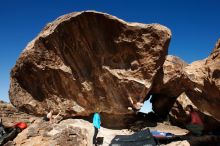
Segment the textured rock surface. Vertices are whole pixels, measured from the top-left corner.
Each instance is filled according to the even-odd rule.
[[[157,76],[154,81],[154,84],[150,93],[153,94],[152,101],[154,111],[163,116],[167,114],[175,101],[175,100],[180,94],[184,92],[189,97],[192,102],[199,110],[205,114],[210,116],[220,121],[220,114],[218,110],[220,105],[220,39],[209,57],[203,60],[194,62],[188,65],[181,60],[176,57],[172,56],[167,56],[167,57],[162,69],[158,72]]]
[[[173,125],[182,126],[180,127],[185,127],[187,123],[182,121],[182,119],[187,119],[188,117],[185,110],[186,106],[189,105],[189,104],[193,106],[194,108],[199,114],[204,124],[204,132],[209,131],[219,131],[220,129],[220,124],[217,120],[213,118],[208,115],[205,114],[196,107],[185,93],[182,93],[177,99],[171,110],[169,114],[170,120]],[[181,117],[181,119],[178,118]]]
[[[39,120],[23,131],[15,138],[13,142],[9,142],[12,144],[10,145],[19,146],[65,146],[91,146],[92,144],[92,136],[94,132],[94,129],[91,123],[81,120],[74,120],[68,119],[70,120],[65,120],[58,124],[48,124],[48,122],[44,122]]]
[[[172,142],[166,145],[167,146],[190,146],[190,143],[188,141],[184,140],[185,141],[180,141]]]
[[[152,94],[151,102],[152,102],[153,109],[157,114],[161,116],[165,116],[168,114],[176,99],[185,89],[183,85],[184,81],[184,75],[183,70],[187,65],[184,61],[179,58],[174,56],[168,55],[163,65],[163,69],[162,67],[156,76],[156,77],[150,94]]]
[[[220,39],[216,44],[216,45],[213,51],[209,57],[203,60],[194,62],[188,66],[184,69],[185,75],[186,75],[188,80],[186,83],[185,87],[187,87],[186,93],[187,95],[196,106],[203,112],[212,116],[218,120],[220,121],[220,114],[219,110],[220,102]]]
[[[33,41],[29,43],[20,56],[11,72],[10,97],[12,104],[23,111],[40,115],[44,114],[48,109],[54,109],[57,113],[60,109],[65,117],[78,115],[85,116],[97,111],[116,115],[131,114],[127,109],[130,105],[128,97],[132,98],[134,102],[143,102],[145,97],[151,89],[153,80],[156,74],[163,64],[166,56],[171,34],[169,29],[158,24],[151,24],[149,25],[137,23],[127,23],[115,17],[101,13],[89,11],[83,12],[67,14],[48,24],[44,29]]]
[[[58,124],[48,124],[47,122],[37,121],[28,128],[18,135],[16,139],[12,142],[10,142],[11,146],[40,146],[38,145],[47,146],[66,146],[72,145],[87,146],[91,146],[92,138],[94,133],[94,129],[92,124],[87,122],[83,120],[75,119],[67,120],[65,120]],[[117,130],[108,129],[101,127],[101,128],[98,134],[98,137],[104,137],[104,140],[102,146],[107,146],[112,145],[112,140],[118,135],[131,135],[135,132],[133,132],[127,129]],[[155,127],[145,127],[145,129],[148,128],[153,131],[157,130],[160,131],[165,132],[169,132],[173,133],[177,135],[182,135],[188,132],[187,131],[187,130],[182,129],[175,126],[168,125],[162,124],[164,123],[160,123]]]
[[[157,76],[154,81],[154,84],[151,91],[153,95],[154,94],[161,94],[168,95],[171,97],[176,97],[180,95],[185,89],[183,85],[184,79],[184,75],[183,70],[188,64],[184,62],[184,61],[177,57],[175,56],[169,55],[165,57],[167,58],[166,59],[163,65],[163,66],[158,73]]]
[[[31,115],[29,115],[25,113],[18,111],[18,109],[17,109],[10,104],[2,101],[0,101],[0,118],[1,118],[3,123],[6,127],[11,126],[12,126],[16,123],[19,122],[23,121],[21,122],[26,122],[28,125],[34,122],[34,121],[38,118]]]

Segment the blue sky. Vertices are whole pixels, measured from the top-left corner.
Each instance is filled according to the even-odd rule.
[[[95,10],[108,13],[130,22],[155,23],[159,23],[169,27],[172,31],[172,38],[169,49],[169,54],[175,55],[180,57],[184,60],[189,63],[193,61],[203,59],[209,55],[215,43],[220,36],[220,0],[134,0],[62,0],[1,0],[0,5],[0,48],[1,52],[0,55],[0,99],[3,100],[8,101],[8,92],[10,79],[9,78],[11,69],[14,65],[21,52],[25,47],[27,43],[35,37],[47,23],[55,19],[59,16],[70,12],[86,10]]]

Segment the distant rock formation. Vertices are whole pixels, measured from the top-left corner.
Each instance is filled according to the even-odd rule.
[[[12,126],[19,122],[26,122],[28,125],[34,122],[34,121],[38,118],[19,111],[9,103],[8,103],[1,101],[0,102],[0,118],[2,119],[3,125],[8,126]]]
[[[171,36],[170,29],[158,24],[151,24],[129,23],[107,14],[91,11],[72,13],[60,17],[53,22],[49,23],[39,35],[34,40],[29,43],[20,56],[11,72],[10,97],[11,103],[21,110],[32,114],[41,115],[53,108],[57,112],[61,111],[64,117],[81,116],[87,116],[97,111],[108,114],[119,116],[134,114],[134,112],[129,111],[127,107],[131,106],[128,98],[131,97],[134,103],[143,102],[146,96],[152,88],[153,80],[163,64],[168,51],[168,47]]]

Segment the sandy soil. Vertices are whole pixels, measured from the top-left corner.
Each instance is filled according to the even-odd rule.
[[[114,130],[101,127],[101,128],[98,134],[98,137],[104,137],[103,145],[101,146],[109,146],[116,135],[130,135],[134,133],[134,132],[131,131],[127,129],[119,130]],[[188,131],[184,129],[178,128],[180,127],[172,126],[167,124],[161,123],[157,123],[159,124],[155,127],[147,127],[143,128],[145,129],[149,128],[151,131],[155,131],[156,130],[162,132],[167,132],[172,133],[176,135],[183,135],[187,133],[188,133]],[[187,146],[187,142],[185,141],[177,143],[171,143],[170,146],[175,145],[176,145],[176,144],[180,146],[185,143]]]

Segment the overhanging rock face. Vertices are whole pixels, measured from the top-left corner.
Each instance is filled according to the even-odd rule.
[[[151,90],[151,94],[153,95],[151,100],[154,112],[158,115],[164,117],[166,117],[175,102],[177,97],[183,92],[185,91],[185,86],[184,88],[183,84],[185,80],[183,69],[188,65],[184,61],[179,58],[175,56],[167,55],[164,63],[162,68],[158,71],[158,73],[155,78],[153,86]]]
[[[11,72],[10,97],[11,103],[21,110],[39,115],[43,114],[50,109],[54,109],[56,112],[61,111],[64,117],[73,116],[85,116],[97,111],[112,114],[122,115],[132,113],[127,109],[131,104],[128,99],[130,96],[134,102],[142,102],[152,87],[152,83],[155,76],[158,71],[163,65],[171,36],[170,30],[162,25],[156,24],[127,23],[111,15],[90,11],[74,13],[65,15],[50,23],[43,30],[34,40],[29,43],[20,56]]]

